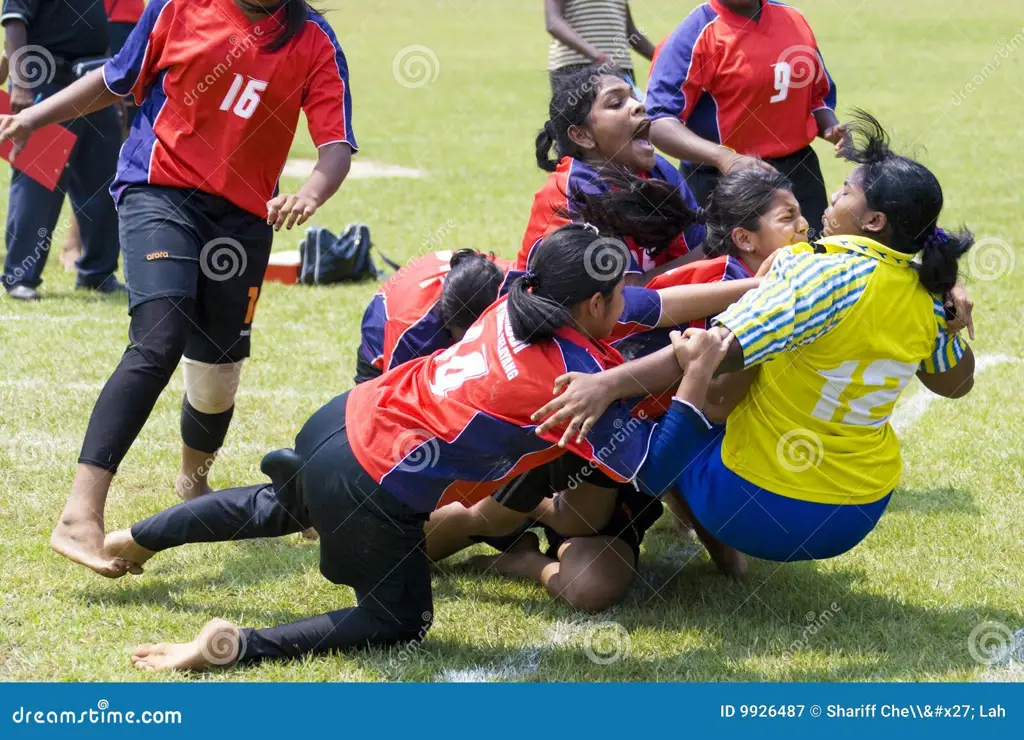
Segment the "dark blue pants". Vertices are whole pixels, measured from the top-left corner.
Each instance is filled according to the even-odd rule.
[[[121,142],[121,129],[115,109],[110,107],[65,125],[79,137],[57,188],[52,192],[18,170],[12,169],[6,227],[6,256],[3,273],[4,286],[8,289],[20,284],[35,288],[43,281],[41,277],[51,246],[52,238],[66,194],[70,197],[80,228],[82,239],[82,255],[77,264],[79,286],[98,287],[113,274],[117,267],[119,249],[117,215],[108,187],[114,176]],[[57,92],[63,85],[49,84],[36,89],[45,97]]]

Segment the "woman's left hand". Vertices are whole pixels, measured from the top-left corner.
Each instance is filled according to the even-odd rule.
[[[583,440],[613,400],[607,394],[599,373],[592,374],[571,372],[557,378],[554,391],[556,396],[530,417],[535,422],[545,419],[534,431],[538,436],[569,422],[559,442],[559,447],[565,447],[575,434],[578,443]]]
[[[267,223],[273,226],[275,231],[279,231],[283,227],[290,230],[294,225],[302,225],[317,211],[319,204],[311,198],[298,194],[280,194],[267,203],[268,212]]]
[[[947,330],[950,334],[954,334],[966,328],[970,339],[975,340],[975,332],[972,314],[974,304],[962,283],[958,281],[946,298],[945,306],[953,310],[955,317],[947,322]]]

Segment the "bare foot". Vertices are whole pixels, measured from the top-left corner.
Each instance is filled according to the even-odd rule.
[[[204,626],[195,640],[187,643],[165,643],[140,645],[134,649],[131,660],[136,669],[148,671],[183,670],[199,671],[229,666],[236,661],[242,650],[241,635],[237,626],[223,619],[213,619]]]
[[[720,542],[710,546],[708,542],[703,542],[713,562],[722,573],[736,580],[741,580],[748,567],[745,556],[740,552]]]
[[[507,574],[508,567],[514,560],[517,555],[526,552],[539,552],[540,543],[537,535],[531,531],[525,531],[507,551],[493,555],[480,555],[467,559],[464,566],[483,573],[493,569],[500,573]]]
[[[81,246],[78,244],[65,243],[60,254],[60,261],[65,271],[76,271],[76,261],[82,256]]]
[[[123,529],[111,533],[106,536],[104,542],[104,554],[111,559],[119,559],[128,563],[128,572],[138,576],[144,572],[141,566],[157,553],[155,553],[137,544],[133,538],[130,529]]]
[[[108,556],[104,551],[103,519],[100,515],[83,516],[81,512],[69,511],[72,507],[70,501],[50,538],[50,546],[56,552],[74,562],[84,566],[105,577],[112,578],[120,578],[128,572],[129,563],[119,558]]]
[[[175,482],[175,490],[182,499],[186,501],[214,492],[204,478],[198,480],[194,477],[179,473]]]
[[[319,539],[319,535],[316,529],[312,527],[306,529],[301,532],[301,536],[305,539],[315,541]]]

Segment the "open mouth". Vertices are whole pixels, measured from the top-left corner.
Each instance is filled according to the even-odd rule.
[[[630,139],[641,146],[641,148],[653,150],[653,146],[649,140],[651,125],[650,119],[645,119],[636,127]]]

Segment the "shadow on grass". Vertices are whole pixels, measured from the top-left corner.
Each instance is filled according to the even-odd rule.
[[[973,516],[978,516],[982,513],[975,503],[973,493],[967,490],[949,487],[938,487],[927,489],[907,489],[899,488],[895,491],[886,512],[935,513],[943,513],[952,512],[969,514]]]

